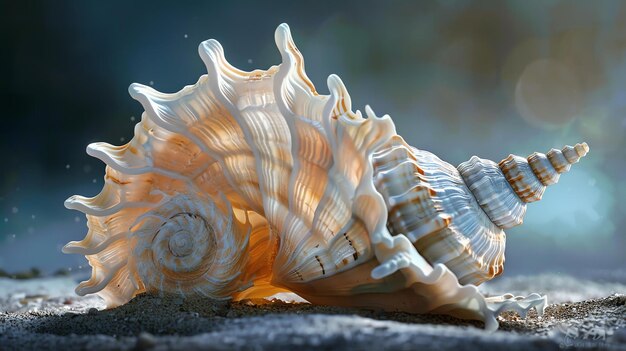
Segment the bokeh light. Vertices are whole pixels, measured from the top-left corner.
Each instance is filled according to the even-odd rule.
[[[561,62],[551,59],[539,59],[528,64],[518,79],[515,91],[515,105],[519,114],[530,123],[539,127],[551,129],[562,127],[576,118],[582,104],[582,95],[578,78],[574,71]]]

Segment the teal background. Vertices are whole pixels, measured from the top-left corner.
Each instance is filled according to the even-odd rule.
[[[274,44],[274,29],[283,21],[290,25],[294,39],[305,58],[307,72],[321,93],[327,93],[326,77],[333,72],[341,77],[350,92],[355,110],[369,103],[378,114],[391,114],[399,133],[412,145],[432,152],[455,166],[473,155],[498,161],[511,153],[523,155],[586,140],[592,152],[545,193],[544,200],[529,205],[524,225],[508,230],[506,275],[551,271],[584,274],[624,271],[626,260],[626,205],[626,2],[614,1],[442,1],[268,2],[246,1],[166,2],[2,1],[0,6],[2,46],[0,53],[0,268],[15,272],[38,266],[45,274],[60,269],[85,270],[85,258],[59,252],[64,242],[81,239],[87,231],[82,214],[64,209],[63,201],[72,194],[95,195],[103,185],[104,165],[84,154],[85,145],[96,140],[119,145],[128,141],[143,109],[126,94],[130,82],[149,84],[160,91],[173,92],[196,81],[206,71],[196,51],[199,42],[213,37],[223,45],[229,62],[242,69],[267,68],[281,61]]]

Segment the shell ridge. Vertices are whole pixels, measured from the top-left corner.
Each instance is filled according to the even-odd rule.
[[[101,269],[97,270],[95,266],[91,277],[88,281],[82,282],[78,285],[76,289],[76,293],[80,296],[97,292],[104,289],[113,278],[122,268],[126,264],[126,260],[122,260],[107,270]],[[97,274],[101,271],[103,271],[101,277]]]
[[[224,158],[210,148],[194,134],[190,133],[187,127],[178,125],[182,121],[176,117],[168,119],[162,117],[167,116],[169,107],[163,105],[159,105],[152,99],[162,95],[166,96],[160,100],[174,102],[187,111],[188,115],[197,118],[184,103],[179,103],[178,100],[182,96],[192,95],[197,96],[206,91],[205,87],[209,88],[209,92],[223,104],[224,100],[220,98],[222,92],[220,85],[217,81],[220,69],[217,62],[214,62],[209,54],[201,50],[205,46],[203,42],[200,47],[201,56],[209,73],[207,75],[203,75],[195,85],[186,87],[184,90],[174,94],[160,94],[155,90],[151,88],[140,84],[134,83],[128,88],[131,96],[142,104],[150,120],[160,127],[167,131],[181,134],[191,141],[212,159],[216,160],[224,170],[228,170]],[[234,179],[229,171],[221,173],[226,179],[231,189],[237,191],[238,195],[245,199],[250,203],[255,203],[247,194],[238,190],[237,183]],[[162,107],[155,109],[155,104]],[[215,72],[212,78],[211,72]],[[202,170],[197,171],[202,173]]]
[[[199,47],[200,55],[208,71],[208,75],[207,83],[211,88],[219,102],[223,104],[230,113],[230,117],[234,119],[243,132],[246,139],[250,140],[250,132],[242,125],[241,121],[236,112],[236,108],[226,95],[222,89],[224,79],[223,72],[220,65],[227,65],[231,67],[225,59],[223,54],[223,50],[220,44],[214,40],[210,40],[202,43]],[[247,201],[248,205],[252,207],[256,212],[264,213],[262,204],[257,203],[255,199],[251,198],[245,194],[241,194]],[[256,169],[258,174],[259,165],[260,161],[256,149],[252,147],[248,143],[248,147],[255,156]],[[232,178],[228,170],[225,166],[225,175],[229,177],[229,181],[232,185],[233,189],[238,189],[237,184]],[[263,194],[263,188],[259,189]],[[224,59],[218,61],[218,58]]]
[[[354,138],[355,136],[362,137],[356,132],[350,133],[349,127],[355,130],[371,130],[375,128],[369,126],[374,123],[374,120],[370,121],[362,120],[357,122],[350,119],[346,118],[346,113],[353,113],[349,111],[350,104],[350,100],[346,90],[338,76],[332,75],[328,79],[328,85],[331,93],[330,98],[326,101],[322,116],[322,120],[328,142],[331,143],[331,149],[334,161],[328,172],[329,174],[333,175],[326,187],[322,199],[330,199],[327,192],[333,189],[343,190],[340,202],[354,204],[357,195],[348,195],[353,191],[359,192],[367,189],[376,193],[372,184],[368,187],[361,185],[368,182],[372,183],[371,176],[372,172],[365,171],[360,175],[360,179],[367,179],[360,181],[353,189],[350,180],[342,175],[345,170],[340,167],[342,156],[341,151],[345,151],[344,147],[338,149],[336,140],[342,140],[342,146],[347,146],[353,143],[365,143]],[[297,69],[303,74],[303,66],[300,55],[296,56],[295,50],[289,50],[290,47],[295,47],[286,33],[281,34],[281,29],[277,30],[277,45],[283,57],[283,62],[275,78],[275,90],[279,91],[276,87],[282,87],[283,82],[289,77],[290,73]],[[293,78],[296,82],[288,92],[292,94],[295,98],[281,100],[283,94],[276,93],[279,108],[283,109],[283,114],[288,116],[284,119],[288,119],[294,115],[293,111],[287,107],[285,100],[289,101],[293,101],[297,100],[298,90],[302,95],[314,90],[299,89],[302,85],[297,84],[299,75]],[[370,159],[368,155],[376,149],[378,145],[383,143],[384,139],[375,144],[371,151],[360,149],[356,146],[353,152],[363,154],[365,160]],[[319,223],[321,213],[320,210],[324,207],[324,203],[320,202],[317,207],[314,216],[313,223]],[[295,123],[293,119],[289,121],[289,125],[292,129],[292,136],[294,135]],[[328,187],[337,181],[346,186],[340,187]],[[292,144],[292,156],[300,145]],[[333,121],[333,116],[342,113],[338,117],[341,122]],[[384,227],[384,221],[380,221],[375,227]],[[384,211],[379,210],[385,206],[381,206],[378,211],[384,216]],[[292,139],[292,142],[298,142],[297,137]],[[301,262],[300,266],[309,264],[306,262]],[[387,125],[393,125],[389,118]],[[372,135],[365,133],[365,137]],[[282,267],[287,266],[280,262]],[[292,64],[296,60],[298,64]],[[301,242],[299,246],[305,245]],[[288,69],[283,69],[285,65]],[[372,230],[371,226],[367,230]],[[290,45],[285,44],[289,41]],[[379,200],[382,202],[382,196]],[[294,269],[300,269],[298,266]],[[278,259],[275,264],[279,263]],[[292,180],[294,175],[292,172]]]
[[[123,209],[130,208],[141,208],[150,207],[152,203],[144,202],[128,202],[122,201],[116,204],[106,208],[99,208],[89,204],[102,198],[97,196],[92,198],[78,197],[66,200],[66,208],[77,210],[90,215],[102,217],[103,216],[108,216],[118,212]]]
[[[289,129],[291,138],[291,155],[293,162],[291,172],[288,183],[288,205],[289,211],[286,219],[286,223],[279,234],[281,238],[285,236],[285,230],[291,227],[288,224],[296,220],[294,213],[296,209],[294,192],[295,192],[296,181],[301,172],[300,157],[297,157],[300,149],[300,137],[296,130],[296,118],[297,114],[289,107],[288,101],[294,102],[295,98],[290,98],[290,91],[286,85],[292,82],[296,83],[291,86],[293,90],[300,88],[296,80],[289,79],[297,63],[298,59],[302,60],[302,57],[296,57],[297,53],[290,51],[287,43],[292,40],[290,34],[288,25],[283,23],[277,29],[275,33],[275,43],[281,55],[282,61],[277,72],[274,77],[273,91],[276,103],[283,116],[286,123]],[[297,247],[296,245],[296,252],[300,250],[300,245],[305,243],[304,239],[310,236],[312,232],[309,229]],[[306,93],[305,89],[301,89],[302,93]],[[288,260],[287,265],[292,264]],[[294,91],[292,95],[298,94]],[[310,226],[311,223],[306,223]]]
[[[114,242],[118,240],[126,238],[126,233],[119,233],[111,235],[104,240],[93,245],[93,246],[88,244],[92,239],[89,233],[84,240],[78,241],[74,241],[70,242],[63,247],[62,252],[70,254],[71,253],[86,255],[92,255],[97,253],[101,251],[109,245]]]
[[[259,180],[259,186],[264,202],[262,205],[263,212],[271,218],[276,211],[275,205],[282,206],[277,202],[270,202],[276,190],[266,188],[272,184],[262,170],[269,168],[264,166],[263,160],[272,164],[273,160],[264,158],[260,151],[261,145],[256,146],[251,148],[255,156],[255,166]],[[249,120],[239,114],[238,107],[224,94],[224,90],[231,91],[231,89],[225,89],[217,88],[223,94],[218,94],[218,97],[231,114],[237,121],[247,139],[253,142],[258,142],[252,134],[252,127],[249,123]],[[213,78],[208,80],[215,85],[224,86],[221,83],[223,77],[221,76],[217,66],[216,61],[211,55],[203,55],[203,59]],[[273,84],[275,90],[282,89],[282,82],[279,77],[283,74],[286,80],[290,72],[289,57],[283,53],[283,58],[288,60],[280,65],[277,73],[275,74]],[[282,95],[275,92],[276,104],[280,106],[280,100]],[[284,230],[286,227],[285,223],[276,223],[272,224]],[[281,245],[279,249],[278,257],[284,249],[284,240],[281,240]],[[282,231],[279,235],[281,237],[285,235]],[[293,142],[290,138],[289,143]],[[293,149],[293,144],[290,148]]]
[[[496,319],[497,313],[492,312],[488,307],[484,297],[474,285],[464,285],[460,284],[455,274],[442,264],[437,264],[432,267],[432,271],[428,272],[418,267],[420,266],[413,261],[404,270],[413,280],[411,287],[418,294],[434,294],[427,299],[433,304],[426,309],[434,313],[453,313],[454,310],[463,310],[467,312],[472,312],[475,316],[484,321],[486,330],[493,331],[497,330],[498,324]],[[434,288],[431,290],[423,285],[425,284]],[[423,265],[429,265],[424,260]],[[440,291],[445,291],[445,294],[441,294]]]
[[[277,45],[283,57],[283,61],[275,79],[275,92],[277,103],[284,115],[290,129],[292,137],[292,153],[294,161],[294,166],[290,178],[290,200],[293,200],[293,188],[300,171],[300,158],[296,157],[300,146],[300,141],[297,131],[297,120],[304,120],[309,124],[315,124],[315,112],[307,118],[300,117],[297,112],[289,107],[287,101],[303,101],[312,100],[324,102],[323,98],[319,99],[313,94],[314,90],[306,89],[307,83],[300,80],[306,76],[302,59],[292,41],[288,32],[281,32],[280,27],[277,31]],[[333,257],[328,257],[329,249],[334,239],[329,242],[323,241],[323,248],[312,253],[320,263],[322,270],[332,268],[327,265],[323,265],[321,256],[325,257],[323,261],[334,261]],[[300,264],[295,263],[296,255],[292,255],[286,262],[275,261],[275,265],[286,267],[295,266],[287,271],[287,275],[295,271],[303,272],[303,267],[311,264],[303,260]],[[331,176],[325,185],[325,190],[321,201],[317,204],[313,216],[312,223],[319,223],[320,210],[324,208],[324,200],[330,199],[328,193],[332,180]],[[300,241],[295,248],[295,252],[299,252],[310,239]],[[334,103],[332,98],[325,101],[324,111],[329,110]],[[334,160],[327,173],[336,174]],[[283,91],[291,93],[292,98],[285,98]],[[317,232],[313,230],[306,234],[305,238]],[[323,112],[320,119],[328,121]],[[288,83],[291,89],[284,88]],[[324,133],[328,135],[328,127]],[[293,203],[289,207],[293,209]],[[286,45],[287,41],[291,45]]]
[[[88,145],[87,150],[87,154],[100,160],[106,164],[118,170],[125,171],[131,173],[138,172],[135,174],[142,173],[148,171],[152,165],[148,164],[134,167],[124,165],[121,163],[124,159],[122,152],[126,152],[123,150],[117,158],[113,156],[116,147],[107,143],[101,142],[96,142]],[[145,157],[144,160],[149,161]]]
[[[319,223],[319,217],[321,214],[322,209],[326,206],[326,202],[332,199],[327,194],[331,180],[328,180],[324,186],[324,190],[318,205],[315,209],[313,217],[311,223]],[[331,95],[324,105],[323,114],[325,116],[330,116],[330,110],[335,103],[334,97]],[[322,118],[323,123],[322,127],[324,131],[324,135],[330,135],[330,118]],[[328,171],[329,175],[334,173],[333,168],[335,167],[334,156],[331,160],[330,168]],[[285,266],[292,265],[294,260],[297,258],[294,254],[292,258],[285,262]],[[328,138],[325,140],[331,144],[331,151],[333,146],[333,138]],[[312,224],[310,232],[306,237],[313,235],[313,226]],[[274,263],[278,264],[279,260]],[[304,240],[302,244],[304,246]]]
[[[230,115],[238,124],[247,140],[255,141],[248,125],[243,121],[236,106],[231,100],[233,97],[228,95],[234,95],[231,91],[230,85],[225,76],[225,72],[221,68],[228,62],[224,59],[222,46],[216,40],[209,40],[201,44],[205,50],[200,52],[207,69],[209,76],[208,83],[212,88],[211,90],[217,93],[216,97],[228,111]],[[255,158],[255,165],[256,173],[259,178],[259,186],[262,198],[268,198],[263,177],[262,168],[262,159],[259,154],[258,148],[250,146]],[[250,205],[257,211],[264,215],[266,209],[264,204],[255,204],[251,199]]]

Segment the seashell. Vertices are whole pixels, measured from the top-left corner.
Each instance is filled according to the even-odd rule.
[[[475,286],[503,272],[505,229],[522,223],[527,203],[540,199],[545,188],[589,150],[585,143],[523,158],[511,155],[499,163],[474,157],[455,168],[429,152],[413,148],[397,135],[392,119],[386,115],[379,117],[366,105],[364,119],[360,111],[353,112],[347,90],[337,75],[328,76],[329,95],[319,95],[305,73],[303,58],[293,42],[287,24],[279,25],[275,37],[283,62],[266,70],[242,71],[227,63],[221,45],[213,39],[200,43],[199,52],[208,72],[194,85],[168,95],[143,85],[133,83],[128,91],[146,109],[130,143],[119,147],[100,142],[89,145],[86,152],[107,164],[104,189],[96,197],[71,196],[64,205],[87,214],[89,231],[83,240],[66,244],[64,252],[85,255],[93,269],[91,277],[76,288],[78,295],[97,293],[112,307],[125,303],[141,292],[166,292],[184,295],[196,294],[218,299],[267,297],[279,292],[294,292],[313,303],[399,310],[415,313],[441,313],[484,321],[487,329],[497,329],[496,317],[502,310],[516,310],[522,314],[534,307],[541,311],[547,299],[535,293],[523,298],[510,295],[485,298]]]

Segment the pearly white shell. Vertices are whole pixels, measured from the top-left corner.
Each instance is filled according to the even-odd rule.
[[[268,69],[245,72],[229,65],[217,40],[203,42],[198,49],[209,73],[175,94],[163,94],[147,86],[133,84],[128,91],[145,109],[141,122],[136,125],[134,138],[124,147],[95,142],[86,151],[107,164],[104,190],[92,199],[74,195],[66,201],[66,207],[87,213],[89,232],[84,240],[67,244],[63,252],[84,254],[93,268],[91,279],[78,285],[77,294],[98,293],[111,306],[122,304],[143,291],[164,291],[182,294],[200,294],[214,298],[266,297],[281,291],[293,291],[314,303],[374,307],[419,313],[430,312],[483,320],[489,329],[497,328],[496,315],[506,308],[524,312],[533,307],[543,308],[546,298],[535,294],[525,298],[504,297],[484,298],[474,285],[501,271],[505,238],[501,228],[518,222],[525,209],[512,190],[490,211],[494,189],[471,186],[486,175],[479,160],[456,169],[431,154],[408,146],[397,134],[390,116],[378,117],[366,106],[367,119],[352,111],[350,97],[339,77],[332,75],[327,80],[330,95],[319,95],[304,72],[303,58],[293,42],[287,25],[281,24],[274,35],[283,63]],[[473,232],[471,238],[455,242],[453,237],[443,235],[432,246],[419,240],[426,234],[449,232],[451,227],[458,237]],[[445,249],[456,245],[479,253],[465,255]],[[418,181],[417,168],[428,176]],[[387,228],[388,214],[393,236]],[[476,250],[486,243],[487,251]]]

